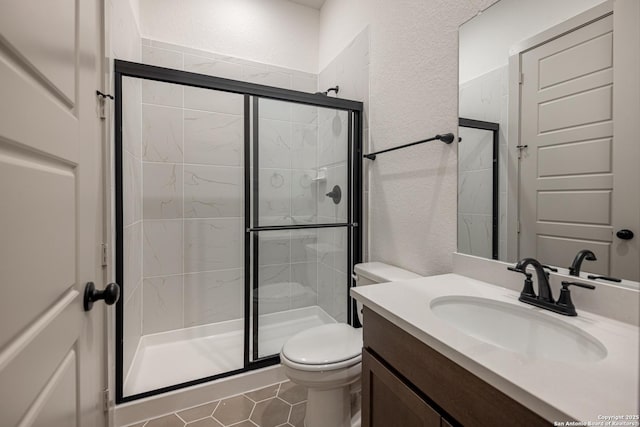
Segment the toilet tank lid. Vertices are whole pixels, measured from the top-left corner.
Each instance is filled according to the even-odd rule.
[[[373,281],[382,283],[386,282],[408,280],[419,278],[422,276],[404,269],[380,262],[370,262],[366,263],[362,263],[354,265],[354,271],[356,275],[365,277]]]

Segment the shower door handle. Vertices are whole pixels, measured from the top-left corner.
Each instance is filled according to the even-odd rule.
[[[359,226],[357,222],[351,223],[331,223],[309,224],[288,225],[274,226],[268,226],[248,227],[244,230],[248,233],[266,231],[293,230],[311,229],[328,228],[338,228],[342,227],[351,228]]]
[[[83,305],[85,311],[91,311],[94,302],[103,299],[107,305],[112,305],[118,301],[120,296],[120,286],[116,283],[111,283],[106,286],[104,290],[100,291],[96,290],[94,282],[88,282],[85,287]]]

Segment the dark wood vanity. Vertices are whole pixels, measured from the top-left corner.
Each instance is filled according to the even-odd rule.
[[[362,361],[362,427],[415,427],[483,426],[491,427],[508,426],[550,426],[549,422],[422,342],[365,306],[364,313],[364,345]]]

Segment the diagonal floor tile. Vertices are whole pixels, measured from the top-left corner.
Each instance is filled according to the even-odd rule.
[[[282,383],[280,389],[278,393],[278,397],[291,404],[296,404],[301,402],[307,400],[307,388],[303,386],[296,384],[292,382],[286,382]]]
[[[171,414],[162,417],[150,420],[144,427],[184,427],[185,423],[179,418],[175,414]]]
[[[218,401],[216,401],[188,409],[177,412],[178,416],[187,422],[191,422],[194,421],[211,416],[216,408]]]
[[[245,420],[237,424],[234,424],[231,426],[228,427],[261,427],[259,426],[255,426],[257,425],[249,420]]]
[[[214,419],[210,417],[206,418],[186,424],[186,427],[224,427],[224,426]]]
[[[248,419],[255,405],[253,401],[242,395],[220,401],[213,415],[214,418],[226,426]]]
[[[266,399],[275,397],[277,393],[280,386],[279,384],[275,384],[261,389],[246,393],[243,394],[255,402],[258,402]]]
[[[274,399],[265,400],[256,404],[255,408],[251,416],[251,421],[252,421],[261,427],[275,427],[287,422],[289,417],[291,406],[278,398],[272,398]]]
[[[292,406],[292,408],[289,419],[289,424],[295,427],[304,427],[304,420],[306,413],[306,402],[303,402]]]

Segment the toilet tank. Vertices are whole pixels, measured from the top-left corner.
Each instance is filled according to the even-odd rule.
[[[396,281],[411,280],[422,276],[404,269],[380,262],[369,262],[367,263],[361,263],[354,266],[355,277],[357,286]]]
[[[356,284],[356,286],[361,286],[380,283],[409,280],[422,277],[422,276],[404,269],[383,263],[379,262],[369,262],[354,265],[354,273]],[[357,312],[359,320],[362,324],[363,321],[362,314],[362,304],[358,302],[357,305]]]

